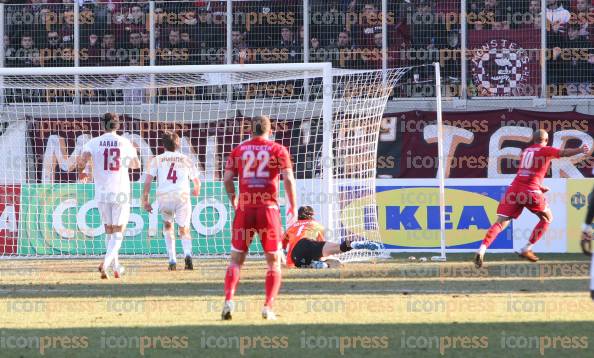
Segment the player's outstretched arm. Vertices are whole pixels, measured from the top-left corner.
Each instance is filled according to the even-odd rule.
[[[91,160],[91,156],[92,157],[90,152],[84,151],[82,155],[78,157],[77,164],[77,170],[79,179],[83,182],[87,182],[88,176],[84,171],[85,167],[86,169],[87,163]]]
[[[138,169],[142,166],[141,165],[137,152],[138,154],[138,147],[134,144],[132,144],[131,154],[131,158],[129,166],[130,169]]]
[[[564,149],[560,150],[559,155],[561,157],[569,157],[578,154],[585,154],[589,153],[590,148],[585,144],[584,144],[578,148]]]
[[[233,170],[227,169],[226,169],[224,173],[224,186],[230,201],[234,209],[237,210],[237,197],[235,191],[234,178],[235,174]]]
[[[295,180],[292,168],[286,168],[282,170],[283,181],[285,190],[289,203],[289,217],[287,218],[287,222],[290,222],[296,219],[296,187]]]
[[[193,192],[192,194],[197,197],[198,196],[199,196],[201,185],[201,183],[199,179],[197,178],[195,178],[192,180],[193,184]]]

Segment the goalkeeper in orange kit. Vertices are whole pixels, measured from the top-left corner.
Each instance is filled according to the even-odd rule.
[[[283,237],[283,247],[287,252],[287,267],[305,267],[324,268],[328,266],[319,262],[329,256],[353,250],[364,249],[373,251],[381,248],[379,244],[371,241],[353,241],[345,240],[340,243],[328,242],[324,241],[324,227],[314,219],[315,212],[311,206],[301,206],[298,211],[298,220],[287,229]]]

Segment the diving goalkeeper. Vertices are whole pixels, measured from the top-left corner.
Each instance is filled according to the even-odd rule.
[[[354,241],[344,240],[342,243],[324,242],[324,227],[314,219],[315,212],[311,206],[303,206],[298,209],[298,220],[287,229],[283,237],[283,249],[287,250],[287,266],[303,268],[306,267],[313,267],[312,263],[322,260],[329,256],[349,251],[355,249],[379,250],[381,246],[377,243],[369,241]]]

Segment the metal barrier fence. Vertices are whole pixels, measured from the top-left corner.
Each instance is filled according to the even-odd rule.
[[[0,4],[0,30],[3,40],[0,44],[0,65],[10,67],[37,66],[109,66],[254,63],[331,62],[336,68],[381,69],[441,62],[444,97],[522,97],[589,96],[594,95],[594,24],[594,8],[591,0],[286,0],[149,1],[89,0],[29,0],[28,4]],[[394,92],[395,98],[435,97],[434,77],[431,66],[416,67]]]

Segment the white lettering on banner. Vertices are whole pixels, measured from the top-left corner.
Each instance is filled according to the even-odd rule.
[[[199,234],[204,236],[213,235],[223,230],[229,218],[228,212],[226,206],[218,200],[212,198],[209,198],[199,201],[192,212],[192,224],[194,228]],[[216,223],[209,227],[206,226],[201,222],[200,217],[201,212],[207,208],[211,208],[217,211],[218,215],[218,219]]]
[[[585,177],[574,165],[582,160],[591,154],[579,154],[571,157],[562,158],[557,160],[553,160],[551,165],[552,177],[581,178]],[[553,146],[559,148],[564,148],[569,140],[577,139],[583,144],[590,146],[588,147],[593,149],[594,141],[590,135],[584,132],[576,130],[564,130],[553,133]]]
[[[124,233],[125,236],[134,236],[139,235],[143,231],[144,225],[144,221],[141,215],[131,212],[128,224]],[[133,198],[131,201],[131,208],[140,208],[141,204],[139,199]],[[133,225],[130,224],[133,223]]]
[[[379,140],[382,141],[395,141],[397,134],[396,129],[398,118],[396,117],[383,117],[381,122]]]
[[[17,228],[16,211],[14,206],[10,205],[5,207],[3,211],[0,215],[0,231],[5,230],[16,233],[17,232]]]
[[[59,234],[62,238],[70,239],[74,238],[75,234],[75,230],[65,228],[63,223],[62,218],[65,212],[72,208],[76,208],[77,204],[76,199],[69,199],[62,202],[57,205],[52,214],[52,226],[55,232]]]
[[[77,137],[75,144],[75,148],[71,156],[69,155],[63,138],[54,134],[48,137],[43,158],[42,181],[44,183],[54,183],[56,165],[58,165],[62,171],[72,171],[76,169],[76,162],[77,158],[81,153],[83,147],[91,138],[91,136],[87,134],[83,134]]]
[[[459,144],[470,144],[474,139],[474,135],[471,131],[453,126],[445,125],[443,127],[443,147],[445,160],[447,160],[445,170],[445,177],[449,177],[451,165],[456,149]],[[437,125],[428,125],[423,128],[424,140],[430,144],[437,143],[438,138],[437,131]]]
[[[192,225],[199,235],[206,236],[216,234],[224,230],[225,226],[230,218],[229,212],[223,203],[213,198],[208,198],[198,202],[195,206],[192,213]],[[64,215],[72,214],[67,211],[78,208],[76,199],[68,199],[59,203],[54,210],[52,214],[52,227],[54,231],[64,239],[71,239],[75,238],[76,230],[65,227],[63,219]],[[87,220],[88,215],[90,210],[97,209],[96,201],[90,200],[82,205],[76,214],[76,226],[85,236],[92,237],[97,237],[105,233],[104,226],[99,222],[96,223],[97,227],[91,227]],[[141,215],[136,213],[131,213],[128,225],[124,234],[124,236],[132,237],[141,234],[144,228],[145,223]],[[16,231],[16,217],[14,207],[7,207],[0,217],[0,231],[5,227],[9,227]],[[158,221],[158,205],[155,201],[153,204],[153,211],[149,216],[149,237],[160,236],[157,231]],[[206,226],[201,222],[200,217],[202,211],[208,209],[213,209],[217,212],[218,220],[211,226]],[[137,199],[132,199],[131,204],[131,208],[140,208],[140,201]]]
[[[502,147],[502,144],[506,141],[515,141],[529,143],[532,139],[533,129],[527,127],[513,126],[506,126],[500,128],[491,135],[489,143],[488,178],[511,178],[515,177],[515,174],[503,174],[501,168],[501,161],[508,158],[519,160],[522,150],[522,149],[515,147]]]
[[[0,125],[0,139],[0,153],[2,153],[2,175],[0,175],[0,184],[5,185],[12,185],[19,184],[26,182],[27,174],[27,121],[17,121],[0,122]]]
[[[76,215],[77,226],[82,233],[86,236],[93,237],[99,236],[105,232],[103,225],[99,225],[95,228],[90,227],[87,222],[86,218],[89,211],[97,208],[96,202],[94,199],[83,204]]]
[[[502,161],[506,159],[519,160],[522,152],[521,148],[509,146],[502,147],[503,142],[512,141],[531,143],[533,132],[531,128],[519,126],[506,126],[500,128],[491,135],[489,143],[488,178],[513,178],[515,173],[506,174],[502,173]],[[474,139],[474,135],[471,131],[453,126],[444,125],[444,154],[446,161],[445,176],[449,177],[452,163],[458,144],[471,144]],[[583,178],[582,173],[576,168],[576,164],[584,159],[587,155],[579,154],[571,157],[552,160],[552,178],[559,178],[564,177],[571,178]],[[578,140],[583,144],[587,144],[591,149],[594,145],[594,139],[587,133],[577,130],[564,130],[553,133],[552,146],[563,149],[570,140]],[[423,129],[424,140],[430,144],[437,143],[437,125],[426,125]]]

